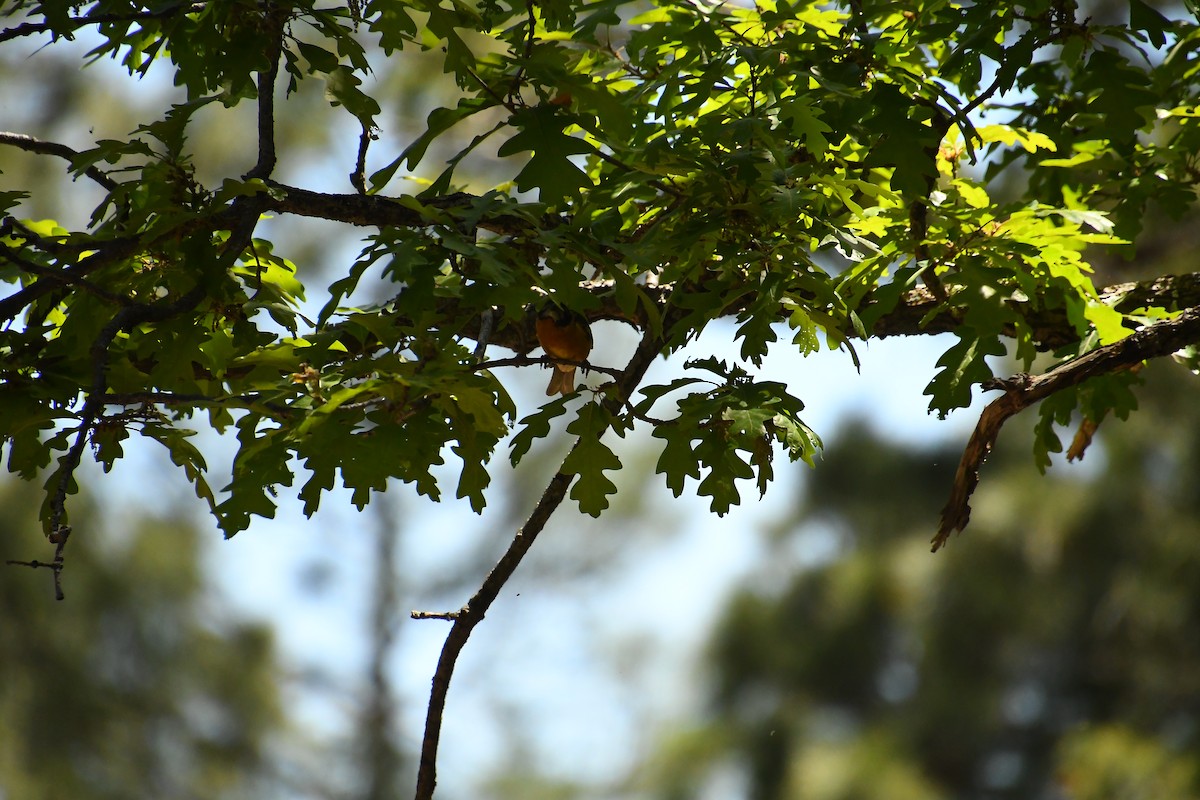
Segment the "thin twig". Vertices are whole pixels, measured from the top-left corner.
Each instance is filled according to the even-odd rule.
[[[461,615],[462,611],[436,612],[414,610],[410,612],[410,618],[416,620],[434,619],[452,621],[456,620]]]
[[[585,360],[583,361],[545,356],[539,357],[517,356],[503,359],[496,359],[480,363],[475,366],[474,370],[492,369],[502,367],[516,367],[541,365],[545,366],[560,364],[574,366],[587,371],[595,371],[617,379],[621,378],[624,374],[625,370],[595,365]]]
[[[480,325],[479,332],[476,339],[476,346],[472,356],[478,362],[483,362],[486,355],[487,346],[490,341],[494,327],[496,315],[496,309],[493,307],[487,307],[480,315]]]
[[[38,280],[0,300],[0,320],[12,319],[34,301],[66,284],[70,285],[78,282],[83,276],[112,263],[131,256],[139,249],[137,240],[132,237],[108,242],[98,248],[94,254],[63,270],[56,280]]]
[[[626,402],[624,405],[625,410],[635,419],[652,425],[656,427],[669,426],[667,427],[679,425],[679,419],[670,420],[666,420],[655,418],[639,412],[631,402]]]
[[[526,0],[527,16],[527,29],[522,62],[512,80],[508,94],[510,99],[519,93],[521,84],[526,70],[526,66],[531,59],[536,38],[536,24],[535,3],[531,0]]]
[[[24,561],[16,560],[7,560],[5,565],[14,566],[25,566],[33,569],[46,568],[52,570],[54,581],[56,600],[60,601],[65,598],[61,585],[61,573],[64,566],[64,548],[71,532],[70,526],[62,526],[48,537],[55,546],[55,553],[52,562],[44,562],[37,560]]]
[[[616,167],[629,174],[645,174],[630,166],[613,154],[608,153],[596,148],[593,152],[599,159]],[[649,186],[678,199],[683,199],[683,193],[674,187],[658,179],[647,180]]]
[[[99,238],[92,239],[85,245],[71,247],[51,245],[45,239],[34,237],[40,247],[53,254],[60,250],[64,252],[91,251],[89,255],[61,272],[61,281],[38,280],[0,300],[0,320],[12,319],[34,301],[60,287],[62,283],[76,284],[82,277],[140,252],[151,252],[160,241],[167,240],[177,241],[190,235],[234,228],[246,220],[247,201],[254,198],[257,210],[251,221],[256,222],[259,214],[268,209],[269,200],[265,194],[249,198],[240,195],[230,206],[205,217],[192,218],[148,240],[138,235],[133,235],[107,239]],[[230,240],[240,240],[231,235]]]
[[[63,523],[66,513],[66,498],[100,410],[103,406],[107,383],[106,373],[109,356],[109,346],[119,333],[141,323],[163,319],[193,307],[204,295],[204,289],[199,285],[175,302],[161,305],[129,305],[121,309],[100,332],[91,345],[92,382],[79,416],[79,423],[72,446],[59,462],[59,478],[50,502],[51,516],[48,524],[51,540],[57,545],[53,567],[56,600],[64,599],[61,581],[65,543],[72,529]]]
[[[280,417],[294,416],[301,412],[284,405],[262,400],[258,394],[251,393],[223,396],[215,396],[156,391],[129,393],[109,393],[104,396],[104,404],[108,406],[155,405],[176,406],[233,406],[241,408],[266,410]]]
[[[69,243],[64,236],[44,236],[37,233],[17,219],[9,215],[5,215],[0,218],[0,237],[10,237],[23,240],[26,244],[34,245],[36,249],[62,259],[73,259],[77,257],[83,252],[96,249],[94,243],[85,244],[79,243]]]
[[[550,517],[563,501],[574,476],[559,471],[554,475],[526,522],[516,533],[508,548],[470,600],[458,611],[443,615],[421,612],[415,618],[453,619],[453,623],[445,641],[433,679],[419,764],[415,800],[431,800],[436,786],[436,760],[447,694],[457,660],[473,629],[483,618],[501,590],[515,571]],[[618,382],[619,396],[609,401],[619,405],[630,396],[661,349],[663,339],[647,331]],[[577,439],[572,452],[581,444]]]
[[[79,421],[71,447],[59,461],[59,477],[49,504],[51,515],[48,525],[50,539],[57,545],[53,566],[56,599],[62,600],[64,596],[61,585],[64,546],[72,528],[64,523],[66,516],[66,501],[74,476],[100,413],[106,402],[107,384],[107,369],[112,341],[122,332],[144,323],[160,322],[193,309],[207,293],[203,283],[197,285],[173,302],[147,304],[135,303],[122,307],[104,327],[93,341],[90,349],[92,379],[78,417]],[[235,199],[230,212],[233,216],[229,236],[220,254],[218,268],[229,268],[252,238],[253,232],[263,208],[262,195]],[[107,259],[115,259],[125,248],[115,248],[105,254]],[[22,292],[0,301],[0,307],[13,302]],[[54,285],[51,281],[38,281],[27,289],[32,289],[43,283]],[[82,262],[64,273],[82,268]],[[131,253],[137,249],[131,245]]]
[[[469,66],[464,65],[462,69],[477,83],[479,87],[499,105],[507,110],[511,113],[516,113],[520,107],[514,101],[514,96],[504,97],[499,94],[473,69]],[[521,101],[519,94],[515,99]]]
[[[365,173],[367,152],[371,141],[375,138],[374,130],[367,123],[363,121],[356,158],[355,168],[349,177],[351,184],[358,194],[367,195]]]

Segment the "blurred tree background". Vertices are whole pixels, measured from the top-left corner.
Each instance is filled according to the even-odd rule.
[[[1107,421],[1081,466],[1037,476],[1014,421],[987,466],[969,532],[936,557],[927,545],[963,442],[912,446],[867,420],[828,435],[824,464],[812,473],[791,470],[796,506],[774,523],[763,558],[722,612],[700,664],[705,706],[670,720],[652,719],[655,736],[629,773],[601,781],[563,781],[560,766],[521,752],[545,719],[519,719],[511,732],[513,766],[491,776],[478,796],[534,798],[622,797],[781,800],[916,800],[926,798],[1172,799],[1200,797],[1200,424],[1193,379],[1173,364],[1147,368],[1138,412],[1129,422]],[[376,593],[364,628],[372,639],[365,690],[353,696],[347,715],[358,720],[352,741],[331,742],[299,728],[289,709],[296,667],[283,660],[265,623],[242,620],[223,605],[201,569],[201,532],[183,516],[148,516],[95,499],[90,519],[107,520],[107,533],[73,539],[69,600],[55,605],[42,575],[7,567],[0,579],[0,798],[248,798],[404,796],[414,742],[397,738],[388,672],[399,607],[412,589]],[[653,508],[638,470],[653,470],[652,460],[626,454],[621,493],[584,551],[550,542],[524,578],[555,590],[566,577],[598,592],[630,565],[619,553],[681,535],[682,517],[704,511]],[[0,109],[11,128],[68,144],[80,128],[104,136],[110,110],[138,100],[115,82],[111,96],[84,91],[72,60],[0,62]],[[409,139],[448,80],[408,53],[379,64],[388,138]],[[26,559],[39,538],[30,492],[6,482],[0,489],[0,559]],[[1153,265],[1115,263],[1096,283],[1170,272],[1160,261],[1192,252],[1195,225],[1173,222],[1141,250]],[[285,234],[293,257],[338,272],[354,258],[314,223],[292,224]],[[281,128],[310,149],[312,171],[348,163],[357,130]],[[432,597],[455,597],[492,558],[496,542],[483,542],[451,577],[403,574]],[[396,516],[378,532],[371,585],[395,588]],[[245,134],[212,125],[197,132],[199,159],[220,173],[224,138]],[[48,170],[36,201],[61,209],[60,197],[92,189]],[[6,148],[0,166],[21,185],[45,162]],[[517,514],[534,485],[513,485],[502,501]],[[612,662],[590,665],[620,675],[621,641],[604,642]],[[329,186],[348,187],[344,175],[330,173]],[[502,637],[504,612],[488,619]]]
[[[1140,397],[1143,414],[1105,427],[1081,474],[1036,476],[1015,436],[990,461],[973,526],[942,558],[926,552],[929,513],[941,500],[958,456],[957,447],[903,448],[864,424],[845,428],[805,487],[792,526],[778,532],[779,561],[805,537],[823,538],[830,556],[822,563],[786,576],[769,564],[728,604],[707,655],[709,709],[704,724],[669,735],[638,779],[663,798],[734,796],[770,800],[822,800],[958,798],[1194,798],[1200,795],[1200,509],[1200,424],[1193,379],[1175,364],[1149,369]],[[736,787],[731,794],[713,793],[713,787]]]
[[[73,601],[57,605],[48,599],[44,580],[7,566],[0,585],[0,796],[13,799],[248,798],[290,797],[297,771],[284,768],[299,752],[302,739],[288,728],[281,703],[285,679],[268,626],[231,617],[213,595],[201,570],[199,532],[183,519],[106,514],[111,529],[82,541],[73,573]],[[37,507],[28,491],[9,479],[0,486],[0,559],[20,558],[38,543]]]

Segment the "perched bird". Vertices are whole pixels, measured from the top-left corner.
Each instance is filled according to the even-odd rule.
[[[552,358],[581,362],[586,360],[593,345],[593,336],[587,319],[581,314],[550,303],[540,311],[536,323],[536,336],[545,353]],[[574,392],[574,382],[577,364],[556,363],[546,393],[549,397],[558,393],[565,395]]]

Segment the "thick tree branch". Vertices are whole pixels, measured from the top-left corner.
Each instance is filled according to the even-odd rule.
[[[1174,318],[1143,327],[1126,338],[1061,364],[1039,376],[1020,375],[1006,381],[996,381],[984,388],[1003,388],[1004,394],[985,408],[965,450],[957,470],[950,498],[942,512],[941,524],[931,546],[935,552],[943,546],[952,534],[963,530],[969,521],[970,511],[969,500],[979,481],[979,469],[995,443],[1001,428],[1008,419],[1033,404],[1057,392],[1079,384],[1090,378],[1133,367],[1148,359],[1165,356],[1200,340],[1200,308],[1192,308]]]
[[[436,784],[436,760],[445,705],[450,683],[458,657],[476,625],[481,621],[501,590],[515,571],[554,512],[562,504],[574,475],[558,472],[553,477],[525,524],[518,530],[508,548],[469,601],[459,611],[440,614],[413,612],[416,619],[440,618],[451,619],[453,623],[445,641],[433,679],[420,758],[415,800],[431,800]],[[661,349],[663,340],[647,331],[617,383],[619,398],[611,401],[618,407],[630,396]],[[571,451],[579,446],[578,440]]]
[[[536,225],[522,215],[507,213],[479,214],[475,209],[484,198],[462,192],[424,200],[373,195],[321,193],[268,181],[269,190],[250,197],[239,197],[231,206],[192,220],[161,237],[174,237],[223,229],[233,230],[232,241],[248,241],[260,213],[266,211],[332,220],[356,226],[426,228],[436,224],[461,224],[460,211],[470,210],[477,229],[514,237],[532,233]],[[88,291],[86,276],[104,266],[153,247],[155,243],[126,237],[96,243],[88,255],[54,275],[46,267],[28,271],[40,278],[0,301],[0,320],[14,318],[35,300],[53,291],[65,291],[76,285]],[[925,287],[905,291],[891,309],[878,315],[868,335],[877,338],[950,332],[962,325],[963,307],[955,301],[953,286],[943,299]],[[1161,277],[1149,282],[1119,284],[1101,289],[1101,299],[1123,312],[1156,305],[1173,311],[1200,306],[1200,273]],[[1079,334],[1063,309],[1037,308],[1032,302],[1013,304],[1032,330],[1035,344],[1048,351],[1077,340]],[[476,313],[457,333],[465,338],[508,348],[521,355],[536,347],[532,315],[522,324],[491,327]],[[587,312],[590,321],[621,320],[642,328],[646,319],[629,317],[617,303],[611,280],[593,280],[583,286],[595,295],[599,304]],[[271,105],[264,100],[269,94],[270,76],[261,76],[259,162],[252,172],[267,170],[273,162]],[[648,283],[639,289],[663,309],[675,286]],[[456,298],[446,298],[438,312],[449,319],[462,317]],[[57,253],[52,242],[38,240],[30,243],[67,261],[72,253]],[[858,312],[869,316],[875,302],[869,295]],[[552,217],[538,222],[552,226],[566,222],[561,217]],[[744,306],[735,304],[723,310],[724,315],[738,314]],[[786,320],[788,310],[780,309],[780,321]]]
[[[878,318],[870,333],[875,338],[935,334],[955,331],[963,322],[963,309],[956,306],[952,290],[947,302],[941,301],[927,288],[917,288],[904,293],[894,308]],[[1170,311],[1180,311],[1200,306],[1200,272],[1178,275],[1166,275],[1149,281],[1120,283],[1101,288],[1098,292],[1100,301],[1125,314],[1141,308],[1161,307]],[[1033,339],[1042,350],[1050,350],[1078,341],[1079,335],[1064,308],[1036,308],[1033,304],[1015,303],[1012,307],[1020,313],[1033,331]],[[868,296],[866,308],[873,302]]]
[[[269,181],[272,190],[266,201],[266,210],[274,212],[328,220],[363,227],[379,227],[423,228],[434,224],[439,220],[420,209],[438,212],[461,208],[467,211],[471,203],[484,199],[476,195],[460,192],[432,198],[394,198],[381,195],[322,193]],[[526,219],[512,215],[483,215],[476,225],[478,229],[504,234],[534,233],[537,229]],[[552,225],[556,218],[545,221]]]
[[[270,190],[251,197],[240,197],[230,206],[206,218],[192,219],[178,231],[161,234],[167,236],[221,229],[233,230],[232,242],[249,240],[260,213],[267,210],[335,220],[355,225],[372,226],[426,227],[444,213],[455,216],[455,209],[469,209],[483,198],[460,193],[423,201],[356,194],[327,194],[272,183]],[[85,277],[99,268],[154,246],[130,236],[99,243],[88,256],[58,272],[42,267],[26,270],[40,278],[0,301],[0,319],[11,319],[40,297],[54,291],[69,291],[73,286],[93,290]],[[874,337],[932,334],[953,331],[962,324],[962,312],[952,293],[943,300],[925,287],[906,291],[890,310],[878,316],[869,334]],[[1124,283],[1101,289],[1101,300],[1124,312],[1155,305],[1174,311],[1200,306],[1200,273],[1162,277],[1142,283]],[[502,346],[524,355],[536,346],[531,314],[519,325],[488,327],[485,318],[474,314],[457,333],[465,338]],[[1079,334],[1063,309],[1034,308],[1032,303],[1013,306],[1023,314],[1039,347],[1049,350],[1077,340]],[[630,319],[617,303],[611,280],[594,280],[584,285],[600,302],[587,313],[590,321],[621,320],[642,328],[645,319]],[[510,214],[480,215],[479,228],[515,236],[530,231],[529,219]],[[661,308],[665,308],[674,286],[649,283],[639,289]],[[456,300],[448,297],[439,310],[446,318],[462,317]],[[269,106],[261,106],[260,120],[265,138],[271,138]],[[260,145],[260,168],[270,164],[271,144]],[[36,240],[33,246],[53,253],[54,242]],[[869,296],[859,311],[869,314],[874,302]],[[725,315],[740,313],[742,307],[734,305],[724,310]],[[95,293],[117,302],[117,296],[101,290]],[[61,260],[71,258],[71,252],[56,253]],[[493,314],[492,321],[505,315]]]
[[[956,305],[953,291],[945,301],[939,299],[925,286],[903,292],[895,306],[877,319],[868,334],[873,338],[929,335],[952,332],[962,325],[964,308]],[[1123,313],[1132,312],[1140,308],[1161,307],[1169,311],[1179,311],[1200,306],[1200,272],[1160,277],[1150,281],[1115,284],[1099,290],[1100,299]],[[1079,333],[1063,308],[1051,309],[1035,308],[1030,304],[1018,304],[1013,307],[1022,314],[1034,333],[1034,340],[1041,350],[1051,350],[1078,341]],[[594,280],[583,285],[600,301],[598,306],[585,312],[589,321],[620,320],[642,327],[644,319],[631,319],[618,304],[611,280]],[[491,332],[489,342],[523,354],[536,347],[532,332],[533,316],[529,317],[526,325],[499,328]],[[662,309],[675,288],[671,284],[641,286],[640,290]],[[467,323],[459,332],[466,338],[474,341],[480,333],[478,320]],[[722,316],[732,316],[742,311],[753,298],[747,297],[723,310]],[[439,311],[450,316],[457,316],[457,301],[447,300]],[[787,320],[791,310],[781,308],[778,320],[782,323]],[[868,311],[874,303],[869,295],[859,313]]]
[[[332,220],[357,226],[423,228],[435,224],[434,214],[468,208],[481,198],[463,192],[424,200],[402,200],[376,195],[321,193],[272,182],[272,192],[264,201],[266,211]],[[872,337],[926,335],[953,331],[961,325],[964,311],[954,303],[954,288],[949,286],[946,300],[924,286],[904,292],[895,307],[882,314],[871,329]],[[1159,306],[1174,311],[1200,305],[1200,273],[1161,277],[1149,282],[1118,284],[1100,289],[1100,299],[1125,313],[1141,307]],[[1045,310],[1030,303],[1014,305],[1034,332],[1034,340],[1042,349],[1050,350],[1078,340],[1078,334],[1063,308]],[[478,229],[506,235],[518,235],[535,231],[528,220],[513,214],[482,215],[476,225]],[[587,287],[602,300],[602,306],[588,313],[590,320],[628,319],[613,297],[611,281],[594,280]],[[511,329],[494,331],[489,342],[520,351],[530,339]],[[641,287],[661,307],[675,287],[667,285]],[[477,324],[463,329],[463,335],[473,340],[480,330]],[[725,315],[734,315],[744,308],[735,304],[723,310]],[[876,302],[869,296],[860,315]],[[790,312],[780,309],[780,321],[785,321]],[[452,314],[454,302],[448,302],[444,311]],[[558,217],[542,222],[553,225]],[[749,295],[741,302],[750,303]]]

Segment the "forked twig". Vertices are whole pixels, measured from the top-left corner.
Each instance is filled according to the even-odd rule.
[[[970,517],[969,499],[979,483],[979,470],[995,443],[1001,428],[1008,419],[1033,404],[1057,392],[1079,384],[1090,378],[1132,367],[1148,359],[1164,356],[1200,340],[1200,309],[1192,308],[1173,318],[1145,326],[1122,340],[1099,348],[1055,367],[1044,374],[1035,376],[1021,375],[1009,380],[991,382],[984,388],[1002,388],[1005,393],[987,406],[982,413],[958,466],[949,500],[942,512],[940,526],[932,541],[932,551],[937,552],[952,535],[965,529]]]

